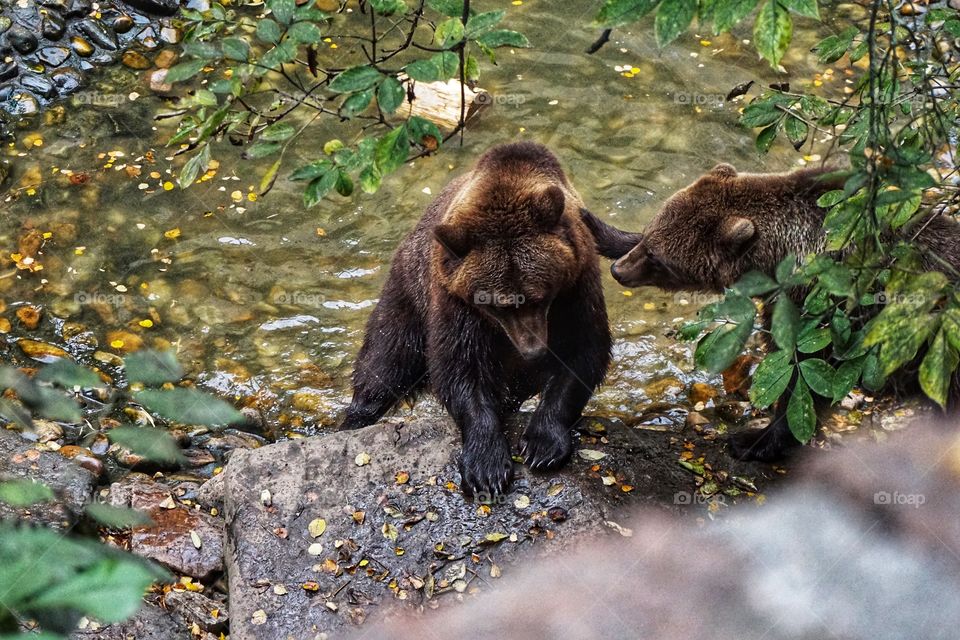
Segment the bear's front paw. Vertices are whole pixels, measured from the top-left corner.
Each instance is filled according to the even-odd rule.
[[[508,491],[513,476],[513,464],[508,443],[503,436],[490,442],[465,448],[460,458],[461,487],[466,495],[474,497],[482,502],[489,502],[495,497]]]
[[[521,454],[531,470],[540,471],[552,470],[560,467],[567,462],[573,452],[572,431],[562,425],[548,425],[541,423],[534,418],[528,426],[521,439]]]
[[[792,449],[800,444],[789,432],[784,436],[778,430],[769,427],[764,429],[751,429],[728,436],[731,455],[738,460],[746,461],[775,462],[782,459]]]

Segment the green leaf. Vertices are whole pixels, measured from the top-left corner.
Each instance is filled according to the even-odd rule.
[[[427,6],[445,16],[462,16],[463,10],[463,0],[427,0]]]
[[[763,295],[778,288],[778,284],[765,274],[759,271],[751,271],[741,277],[737,283],[733,285],[733,289],[744,296],[751,297]]]
[[[856,27],[849,27],[839,34],[825,38],[814,47],[812,51],[817,54],[820,62],[826,64],[833,63],[844,55],[850,47],[858,31]]]
[[[825,193],[820,196],[817,201],[817,205],[823,208],[827,208],[832,207],[845,199],[846,197],[843,190],[833,190]]]
[[[796,150],[800,149],[806,141],[809,133],[809,127],[805,122],[794,116],[789,116],[785,119],[784,128],[786,135]]]
[[[338,170],[337,173],[337,178],[335,186],[335,189],[340,196],[349,197],[354,192],[354,184],[352,179],[346,172]]]
[[[48,587],[31,603],[33,608],[44,609],[71,609],[83,612],[105,623],[114,623],[126,619],[138,610],[145,590],[155,579],[155,573],[139,561],[115,558],[106,558],[81,571],[68,580]]]
[[[304,203],[307,208],[314,206],[320,202],[336,185],[339,177],[339,170],[333,169],[314,179],[310,183],[304,193]]]
[[[376,164],[382,175],[389,173],[400,167],[407,159],[409,152],[409,139],[406,125],[402,125],[393,129],[382,138],[377,145],[375,155]]]
[[[697,366],[711,373],[718,373],[728,368],[742,351],[747,339],[752,331],[752,323],[742,323],[738,324],[726,324],[713,331],[700,341],[695,352],[695,361]]]
[[[282,144],[277,142],[256,142],[248,147],[244,152],[244,157],[250,159],[256,159],[268,156],[278,152],[282,149]]]
[[[450,18],[437,25],[434,35],[434,40],[437,45],[442,48],[447,48],[455,45],[459,43],[463,40],[465,33],[465,29],[463,24],[459,18]]]
[[[333,163],[326,159],[322,159],[300,167],[294,171],[290,177],[291,181],[306,180],[312,180],[322,176],[333,168]]]
[[[739,121],[741,125],[749,128],[764,127],[776,122],[784,116],[784,112],[779,108],[776,102],[768,99],[758,98],[745,107]]]
[[[221,50],[215,45],[208,42],[193,41],[182,44],[183,53],[188,56],[201,59],[208,63],[215,61],[221,57]]]
[[[177,382],[183,377],[184,371],[177,361],[174,352],[170,350],[164,351],[142,350],[128,355],[124,359],[124,367],[128,383],[142,383],[146,385],[158,385],[168,382]]]
[[[84,510],[86,515],[95,520],[102,526],[113,529],[120,529],[153,525],[154,521],[144,513],[135,509],[114,506],[102,503],[93,502],[87,505]]]
[[[319,28],[315,24],[308,22],[298,22],[291,25],[287,32],[287,38],[292,41],[302,44],[315,44],[322,41],[322,34]]]
[[[406,125],[409,133],[409,137],[413,142],[430,148],[431,146],[429,139],[432,138],[435,145],[439,146],[442,142],[443,136],[436,124],[419,116],[411,116]]]
[[[174,464],[182,463],[184,459],[179,446],[169,432],[161,428],[150,427],[120,426],[109,431],[107,435],[110,441],[125,447],[133,453],[150,461]]]
[[[802,443],[808,442],[816,432],[817,419],[812,396],[806,383],[798,378],[788,403],[787,412],[788,425],[795,438]]]
[[[27,478],[0,481],[0,501],[14,507],[28,507],[38,504],[52,501],[55,497],[53,491],[46,485]]]
[[[955,350],[960,351],[960,308],[952,307],[946,310],[942,315],[942,329],[947,340]]]
[[[371,0],[371,5],[378,14],[386,16],[390,16],[396,14],[406,12],[407,6],[403,0]]]
[[[635,22],[647,14],[658,4],[661,0],[606,0],[594,20],[597,26],[604,27],[616,27]]]
[[[376,68],[368,65],[354,67],[347,69],[336,76],[331,82],[329,86],[330,90],[336,93],[347,93],[364,90],[371,87],[381,79],[382,75]]]
[[[204,60],[192,60],[175,65],[170,68],[164,77],[164,82],[171,83],[180,82],[191,78],[197,74],[208,62]]]
[[[229,37],[222,40],[222,48],[224,57],[231,60],[246,62],[249,58],[250,48],[249,44],[245,41],[239,38]]]
[[[833,401],[837,402],[851,392],[860,376],[863,369],[864,357],[842,363],[836,371],[833,382],[832,397]]]
[[[799,367],[805,381],[813,391],[822,396],[833,399],[834,394],[834,387],[836,376],[835,370],[825,360],[814,358],[800,360]]]
[[[73,398],[65,395],[62,391],[48,387],[38,386],[36,399],[28,403],[39,412],[41,416],[53,420],[71,423],[79,422],[82,418],[82,413]]]
[[[351,94],[348,98],[343,101],[340,108],[340,114],[344,117],[351,118],[363,112],[369,106],[373,99],[374,90],[371,86],[371,88]]]
[[[264,129],[259,135],[259,140],[269,142],[285,141],[291,137],[296,133],[295,127],[285,122],[275,122]]]
[[[415,81],[424,82],[434,82],[440,79],[440,69],[432,58],[414,61],[406,66],[405,70],[408,76]]]
[[[296,4],[295,0],[267,0],[267,6],[280,24],[285,25],[289,25],[293,18],[296,8]]]
[[[659,4],[655,18],[654,26],[657,45],[662,48],[674,40],[689,27],[697,12],[697,0],[668,0]]]
[[[67,388],[79,387],[88,388],[102,387],[106,385],[96,373],[82,366],[64,359],[59,359],[42,367],[35,377],[36,381],[49,382]]]
[[[872,391],[880,391],[886,383],[887,376],[883,373],[879,358],[876,351],[872,351],[866,355],[863,366],[862,376],[862,380],[864,387]]]
[[[797,268],[797,260],[796,255],[791,253],[784,258],[777,266],[776,271],[776,278],[778,283],[782,285],[790,285],[797,284],[794,277],[795,272]]]
[[[761,130],[756,139],[755,145],[758,152],[762,154],[767,153],[775,140],[777,134],[781,124],[777,122]]]
[[[273,19],[261,19],[257,21],[256,31],[256,35],[259,40],[272,44],[278,43],[281,37],[282,33],[280,26]]]
[[[361,189],[366,193],[371,194],[376,192],[379,188],[382,179],[382,175],[379,169],[374,165],[370,165],[363,170],[360,175],[360,181]]]
[[[714,20],[714,32],[717,34],[728,31],[753,11],[760,0],[718,0],[713,14]]]
[[[789,12],[779,5],[778,0],[766,0],[759,12],[754,25],[754,37],[755,45],[759,53],[775,67],[779,64],[790,43],[792,32],[792,22]]]
[[[759,365],[754,373],[749,395],[752,403],[756,408],[761,409],[768,407],[778,400],[787,388],[793,375],[795,367],[791,359],[791,354],[784,351],[777,351],[767,355]]]
[[[466,37],[472,38],[490,29],[501,21],[506,12],[502,10],[481,13],[470,17],[466,27]]]
[[[378,104],[382,112],[389,115],[393,113],[403,104],[406,94],[402,84],[394,77],[388,76],[380,84],[377,91],[377,98]]]
[[[799,311],[793,302],[788,296],[781,294],[774,307],[771,324],[771,330],[775,343],[784,351],[791,353],[795,350],[801,321]]]
[[[143,390],[134,394],[134,399],[142,404],[149,410],[168,420],[189,425],[220,426],[244,421],[243,415],[232,406],[211,395],[192,388],[176,388],[168,390]]]
[[[791,11],[805,17],[819,19],[819,13],[817,4],[817,0],[778,0],[782,5]]]
[[[817,326],[817,321],[815,320],[805,327],[800,333],[797,338],[797,350],[803,353],[815,353],[825,348],[830,344],[832,337],[829,328],[821,328]]]
[[[199,151],[188,159],[181,171],[178,177],[179,186],[183,189],[188,188],[196,179],[199,174],[206,171],[210,161],[211,150],[209,144],[204,144]]]
[[[504,29],[496,29],[482,34],[475,39],[481,46],[491,49],[502,47],[527,48],[531,46],[529,41],[526,36],[516,31]]]
[[[269,69],[276,69],[286,63],[292,62],[296,56],[298,47],[296,43],[287,39],[265,53],[259,60],[259,64]]]
[[[953,374],[960,362],[960,357],[945,337],[944,331],[941,329],[937,334],[921,364],[919,372],[919,379],[921,387],[925,394],[944,408],[946,408],[950,387],[953,378]]]

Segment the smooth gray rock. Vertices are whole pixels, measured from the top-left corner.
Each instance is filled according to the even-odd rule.
[[[606,455],[599,461],[588,461],[577,455],[562,472],[534,476],[518,464],[512,492],[490,507],[465,500],[456,484],[460,480],[454,460],[460,448],[459,432],[449,419],[422,419],[406,423],[383,423],[360,430],[279,443],[251,451],[236,451],[224,473],[224,502],[227,525],[227,567],[230,590],[231,636],[234,640],[333,637],[396,609],[428,607],[455,601],[460,592],[490,589],[502,567],[524,556],[554,553],[590,536],[614,535],[624,508],[647,503],[672,504],[675,494],[691,487],[691,477],[676,462],[679,445],[671,433],[630,429],[618,423],[591,420],[608,442],[587,445]],[[616,472],[619,486],[606,486],[592,465]],[[311,521],[323,518],[326,530],[314,539],[310,532]],[[622,491],[621,483],[638,487],[631,493]]]

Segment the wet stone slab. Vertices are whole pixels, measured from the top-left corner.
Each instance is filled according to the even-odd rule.
[[[253,451],[237,452],[226,468],[224,482],[228,581],[230,586],[231,637],[237,640],[323,637],[322,633],[339,634],[403,608],[434,608],[454,601],[463,593],[491,590],[521,557],[555,554],[587,537],[630,535],[618,522],[628,509],[643,504],[673,505],[673,496],[691,486],[690,474],[676,463],[680,443],[669,433],[632,429],[611,421],[591,420],[592,428],[604,435],[560,473],[532,475],[519,465],[512,492],[492,506],[465,500],[459,489],[455,460],[460,444],[456,427],[448,419],[421,419],[404,423],[382,423],[361,430],[275,444]],[[600,465],[617,480],[606,485],[596,472]]]
[[[0,520],[12,519],[25,520],[38,524],[59,528],[67,528],[74,524],[82,513],[84,505],[91,499],[97,477],[89,470],[55,452],[38,449],[34,443],[24,438],[17,432],[0,429],[0,481],[25,478],[45,484],[54,491],[55,501],[28,508],[16,508],[0,503]]]

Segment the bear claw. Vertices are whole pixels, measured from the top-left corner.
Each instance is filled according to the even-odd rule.
[[[466,495],[475,497],[482,502],[506,493],[511,483],[513,474],[513,465],[508,446],[503,441],[502,445],[491,445],[471,451],[464,451],[460,458],[461,487]]]
[[[521,451],[525,464],[533,471],[545,471],[555,469],[563,465],[569,458],[572,453],[573,447],[571,436],[568,430],[551,430],[545,431],[528,429],[522,438]]]

